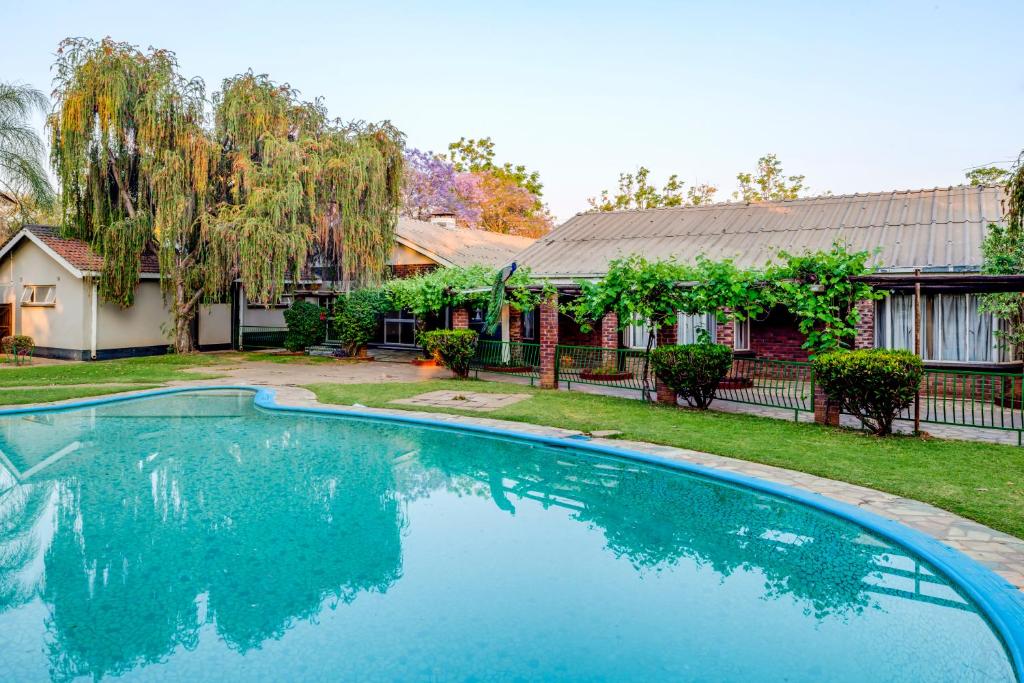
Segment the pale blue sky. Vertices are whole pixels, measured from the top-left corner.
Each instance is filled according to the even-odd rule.
[[[957,184],[970,166],[1011,161],[1024,146],[1024,56],[1018,32],[1024,21],[1024,1],[934,2],[518,2],[490,6],[477,2],[362,3],[251,0],[234,6],[222,0],[138,3],[0,0],[5,29],[0,46],[0,79],[30,82],[49,91],[52,54],[65,35],[104,37],[175,50],[185,74],[202,76],[212,93],[224,77],[251,68],[298,87],[305,97],[323,96],[332,114],[344,118],[391,119],[416,147],[439,150],[461,136],[493,136],[500,158],[540,170],[548,203],[560,221],[587,207],[586,198],[615,183],[618,173],[645,163],[659,180],[676,171],[684,180],[716,183],[724,200],[735,186],[735,173],[752,167],[758,155],[775,151],[789,172],[805,174],[811,189],[844,193]]]

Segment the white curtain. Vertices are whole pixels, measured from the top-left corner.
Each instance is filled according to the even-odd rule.
[[[714,313],[690,315],[680,314],[678,318],[678,338],[680,344],[691,344],[700,341],[700,331],[704,330],[708,332],[712,342],[715,342],[717,321]]]
[[[937,294],[922,296],[921,315],[921,355],[926,360],[972,362],[994,362],[1000,358],[994,333],[996,323],[992,315],[980,311],[980,296],[972,294]],[[914,296],[898,294],[879,301],[876,310],[875,330],[877,347],[912,350],[914,335]]]

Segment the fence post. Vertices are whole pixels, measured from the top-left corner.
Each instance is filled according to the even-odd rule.
[[[559,332],[558,327],[558,301],[557,294],[553,294],[540,303],[538,315],[540,347],[539,351],[540,377],[540,388],[558,389],[557,352]]]
[[[921,359],[921,294],[920,269],[915,269],[914,315],[914,352],[917,357]],[[920,435],[920,410],[921,388],[920,383],[915,394],[914,409],[914,435]]]

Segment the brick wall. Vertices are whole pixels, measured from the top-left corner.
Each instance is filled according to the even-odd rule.
[[[585,332],[581,331],[579,325],[570,317],[559,313],[558,318],[560,344],[572,346],[585,346],[598,347],[602,345],[602,332],[600,324],[594,325],[590,332]]]
[[[509,342],[521,342],[523,329],[522,322],[522,313],[515,308],[509,307]]]
[[[452,329],[469,329],[469,313],[468,309],[459,307],[452,310],[451,321]]]
[[[860,316],[860,321],[856,327],[857,330],[854,342],[854,348],[861,349],[874,348],[874,332],[875,302],[872,300],[863,300],[858,303],[856,308]]]
[[[672,325],[670,326],[662,327],[657,332],[657,345],[660,346],[678,344],[678,325]]]
[[[770,312],[764,320],[750,320],[750,349],[756,357],[776,360],[803,361],[808,360],[808,353],[802,346],[806,339],[799,331],[796,318],[783,308],[776,308]]]
[[[391,266],[392,275],[396,278],[407,278],[412,277],[430,272],[439,267],[435,264],[399,264]]]
[[[734,343],[734,323],[731,319],[725,322],[718,322],[716,330],[716,341],[720,344],[726,345],[732,348]]]
[[[556,348],[559,343],[559,317],[557,295],[553,295],[541,304],[538,311],[538,331],[540,347],[539,351],[540,359],[540,387],[545,388],[557,388],[557,378],[555,369],[556,353]]]

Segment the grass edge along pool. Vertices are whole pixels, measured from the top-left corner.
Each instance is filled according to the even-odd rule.
[[[523,442],[530,442],[641,462],[745,487],[763,493],[799,503],[841,518],[912,552],[930,564],[974,602],[1003,643],[1019,681],[1024,667],[1024,595],[1005,580],[962,553],[946,546],[930,536],[874,514],[824,496],[743,475],[620,448],[590,443],[584,440],[532,434],[510,429],[446,421],[412,415],[379,412],[368,410],[288,406],[277,403],[274,390],[249,386],[218,386],[214,387],[181,387],[39,407],[0,409],[0,416],[35,413],[64,412],[121,402],[143,400],[166,395],[207,391],[241,391],[254,393],[254,405],[263,410],[313,414],[425,426],[437,429],[478,433]]]

